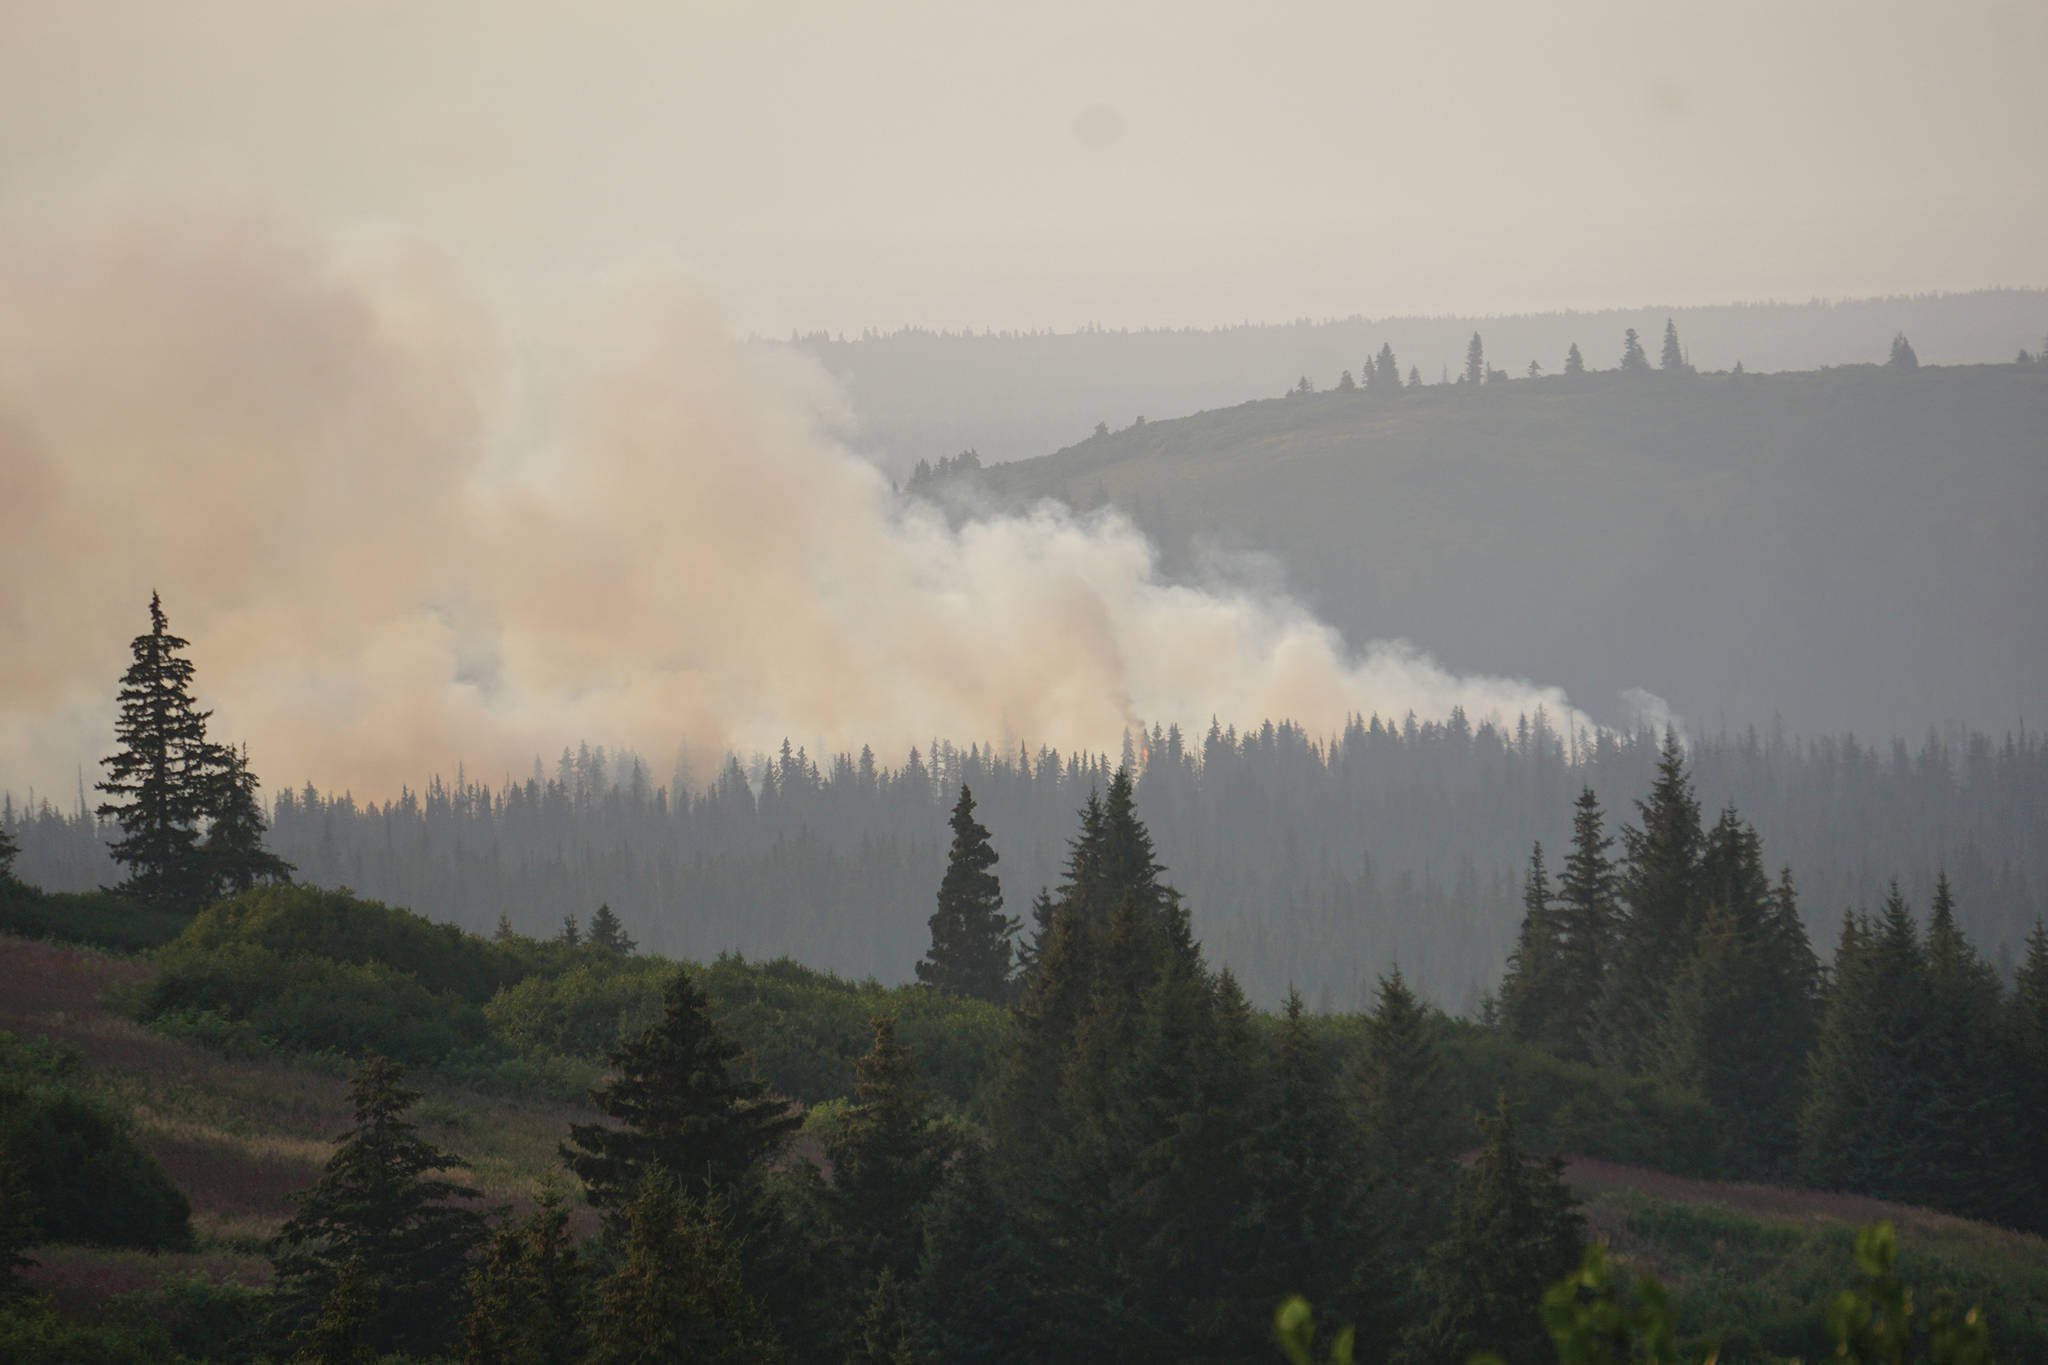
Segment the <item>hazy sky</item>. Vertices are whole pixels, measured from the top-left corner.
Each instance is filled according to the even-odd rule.
[[[1271,5],[1046,3],[987,5],[580,3],[7,0],[0,18],[0,213],[36,215],[46,200],[152,188],[243,197],[328,229],[393,228],[428,239],[501,300],[585,288],[585,274],[668,269],[710,285],[751,329],[1189,324],[1358,313],[1475,312],[2048,284],[2048,158],[2042,155],[2048,4],[1859,3]]]

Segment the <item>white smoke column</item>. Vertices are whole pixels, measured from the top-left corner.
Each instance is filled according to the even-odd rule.
[[[433,254],[412,245],[351,252],[266,216],[151,205],[0,240],[0,787],[67,785],[109,742],[112,688],[153,587],[193,646],[199,689],[220,733],[249,741],[258,772],[380,795],[459,759],[483,774],[517,771],[579,736],[698,755],[798,738],[898,752],[931,736],[1113,748],[1131,723],[1294,720],[1327,732],[1353,712],[1511,718],[1543,706],[1558,724],[1587,724],[1556,688],[1449,673],[1408,644],[1376,642],[1357,654],[1288,598],[1258,588],[1190,588],[1161,580],[1150,545],[1124,519],[1051,507],[949,527],[935,510],[899,501],[875,468],[830,438],[830,387],[733,342],[717,311],[683,291],[619,290],[624,302],[553,317],[543,336],[520,338],[520,381],[508,381],[498,329]]]

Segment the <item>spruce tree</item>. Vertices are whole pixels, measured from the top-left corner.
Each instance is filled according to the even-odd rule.
[[[1919,1200],[1955,1213],[2010,1224],[2024,1217],[2008,1194],[2023,1177],[2013,1164],[2016,1087],[2002,1044],[2004,1003],[1999,975],[1969,944],[1956,921],[1952,892],[1944,871],[1937,878],[1925,942],[1929,1009],[1921,1038],[1919,1119],[1923,1129],[1916,1184]]]
[[[975,804],[969,787],[963,783],[950,820],[953,836],[947,867],[938,890],[937,907],[929,920],[931,947],[914,968],[919,981],[934,989],[994,1002],[1005,999],[1009,991],[1013,940],[1019,922],[1004,915],[1000,882],[992,870],[999,858],[989,841],[989,831],[973,818]]]
[[[1682,374],[1690,371],[1690,367],[1686,362],[1683,349],[1680,344],[1674,321],[1667,317],[1660,359],[1660,369],[1667,374]]]
[[[1809,1070],[1807,1098],[1800,1114],[1801,1160],[1804,1179],[1815,1186],[1914,1201],[1922,1153],[1915,1104],[1923,1083],[1921,1033],[1926,1023],[1930,994],[1925,960],[1911,914],[1895,882],[1880,919],[1846,916],[1835,957],[1832,979]]]
[[[2016,1083],[2014,1126],[2022,1183],[2030,1204],[2029,1226],[2035,1230],[2048,1229],[2048,1143],[2041,1139],[2048,1131],[2048,930],[2037,920],[2027,939],[2026,955],[2016,974],[2006,1014],[2007,1054]]]
[[[1046,940],[1014,1010],[1015,1028],[997,1063],[997,1075],[989,1100],[989,1126],[994,1142],[993,1171],[1006,1196],[1016,1198],[1036,1183],[1053,1148],[1069,1130],[1063,1117],[1065,1072],[1077,1031],[1089,1012],[1093,991],[1094,936],[1084,924],[1077,909],[1056,907],[1050,939]]]
[[[283,1225],[273,1246],[273,1293],[284,1327],[294,1328],[309,1321],[340,1285],[342,1268],[357,1262],[375,1303],[363,1315],[360,1339],[378,1351],[430,1355],[447,1344],[464,1282],[467,1256],[484,1235],[483,1216],[450,1201],[478,1198],[476,1190],[434,1174],[466,1167],[466,1162],[427,1143],[404,1115],[421,1096],[403,1085],[404,1067],[374,1054],[360,1066],[349,1087],[356,1125],[344,1134],[315,1186],[300,1196],[295,1214]]]
[[[1499,1011],[1504,1031],[1515,1041],[1533,1045],[1559,1056],[1568,1055],[1577,1043],[1576,1001],[1569,995],[1569,948],[1551,892],[1540,843],[1535,844],[1524,880],[1524,918],[1501,985]]]
[[[1298,1294],[1344,1321],[1356,1321],[1359,1305],[1351,1302],[1353,1266],[1366,1242],[1355,1139],[1332,1069],[1305,1018],[1301,995],[1290,989],[1276,1042],[1256,1166],[1261,1251],[1255,1258],[1278,1294]]]
[[[875,1280],[868,1297],[867,1306],[855,1328],[853,1346],[847,1357],[847,1365],[921,1365],[927,1358],[919,1343],[919,1325],[904,1301],[900,1282],[893,1272],[884,1269]]]
[[[727,1193],[743,1186],[803,1122],[788,1102],[769,1094],[764,1083],[732,1073],[743,1052],[708,1016],[705,1000],[684,971],[677,971],[664,986],[662,1018],[607,1057],[616,1075],[590,1093],[600,1112],[624,1126],[574,1123],[560,1153],[571,1171],[583,1181],[591,1204],[615,1209],[632,1196],[652,1168],[667,1170],[691,1197]]]
[[[855,1101],[824,1147],[833,1173],[831,1204],[863,1283],[882,1273],[906,1280],[914,1274],[923,1254],[923,1218],[943,1179],[946,1165],[957,1145],[951,1129],[933,1112],[931,1095],[919,1085],[912,1052],[895,1038],[895,1018],[884,1015],[873,1020],[874,1039],[871,1051],[856,1062]]]
[[[1147,920],[1157,925],[1166,944],[1187,963],[1193,964],[1197,956],[1188,915],[1177,891],[1160,877],[1165,867],[1155,861],[1155,846],[1149,832],[1136,815],[1134,782],[1128,767],[1120,767],[1112,778],[1103,805],[1100,852],[1096,864],[1101,880],[1099,905],[1112,910],[1128,897]]]
[[[1028,937],[1014,944],[1016,967],[1012,983],[1012,996],[1020,992],[1035,971],[1045,946],[1050,943],[1058,905],[1048,888],[1041,887],[1031,904],[1031,930]]]
[[[584,941],[604,952],[619,956],[629,956],[636,950],[637,944],[624,930],[622,923],[607,903],[603,903],[593,915]]]
[[[1561,1159],[1534,1166],[1520,1147],[1512,1109],[1503,1096],[1493,1117],[1482,1124],[1487,1142],[1472,1167],[1461,1177],[1451,1234],[1431,1250],[1422,1276],[1430,1314],[1407,1338],[1401,1358],[1422,1365],[1462,1360],[1488,1350],[1514,1362],[1548,1357],[1552,1343],[1537,1309],[1546,1288],[1576,1267],[1585,1249],[1584,1222],[1564,1181]]]
[[[1077,1282],[1099,1296],[1125,1300],[1109,1317],[1120,1335],[1106,1344],[1113,1358],[1134,1360],[1243,1359],[1263,1341],[1263,1312],[1282,1288],[1241,1256],[1253,1232],[1258,1111],[1258,1049],[1248,1006],[1234,980],[1168,955],[1146,998],[1136,1037],[1101,1106],[1102,1147],[1079,1149],[1088,1167],[1100,1160],[1107,1192],[1096,1234],[1112,1276],[1106,1284],[1084,1275]]]
[[[1033,1244],[1030,1227],[1014,1216],[994,1185],[987,1148],[971,1143],[961,1150],[928,1214],[925,1257],[915,1284],[914,1297],[931,1329],[931,1343],[939,1359],[951,1365],[1000,1365],[1014,1360],[1039,1358],[1025,1353],[1026,1346],[1047,1334],[1048,1323],[1041,1297],[1029,1291],[1037,1266],[1051,1259]]]
[[[195,911],[203,901],[207,881],[199,851],[200,826],[207,813],[209,771],[216,752],[206,739],[207,712],[199,711],[190,692],[194,666],[179,654],[189,642],[170,633],[159,595],[152,593],[149,610],[151,629],[131,642],[132,661],[118,690],[117,751],[101,760],[108,773],[95,787],[111,798],[97,808],[97,815],[114,817],[123,833],[109,845],[108,854],[128,871],[114,892],[167,908]]]
[[[1598,1008],[1596,1055],[1608,1064],[1630,1071],[1644,1070],[1654,1058],[1653,1042],[1670,984],[1690,953],[1700,923],[1700,857],[1703,838],[1699,808],[1675,731],[1667,729],[1657,775],[1647,799],[1636,803],[1640,825],[1622,828],[1625,862],[1618,886],[1623,915],[1615,961],[1607,976]]]
[[[367,1273],[362,1258],[353,1256],[339,1268],[334,1286],[320,1306],[319,1312],[293,1336],[292,1365],[376,1365],[379,1353],[363,1340],[377,1307],[379,1283]]]
[[[1564,362],[1563,373],[1568,377],[1579,376],[1585,374],[1585,366],[1580,350],[1574,341],[1570,346]]]
[[[1403,386],[1401,373],[1390,343],[1383,343],[1376,357],[1366,366],[1367,390],[1385,396],[1399,395]]]
[[[722,1200],[694,1198],[664,1169],[649,1168],[629,1197],[620,1198],[617,1266],[600,1282],[587,1365],[780,1365],[786,1358],[758,1302],[746,1290]]]
[[[1575,805],[1571,851],[1563,864],[1557,892],[1557,923],[1564,942],[1563,1004],[1570,1017],[1570,1028],[1559,1033],[1565,1059],[1590,1061],[1594,1025],[1593,1006],[1598,1000],[1616,951],[1619,913],[1616,903],[1616,876],[1608,851],[1614,841],[1604,833],[1604,816],[1592,787],[1583,787]]]
[[[1896,334],[1892,342],[1887,366],[1895,371],[1906,372],[1917,370],[1918,364],[1917,355],[1902,331]]]
[[[1692,953],[1674,981],[1659,1028],[1660,1070],[1708,1100],[1722,1118],[1724,1157],[1735,1171],[1755,1177],[1787,1174],[1796,1159],[1798,1114],[1803,1095],[1803,1067],[1812,1039],[1812,957],[1793,907],[1776,897],[1762,869],[1760,840],[1729,806],[1706,839],[1700,877],[1705,908]],[[1782,923],[1788,909],[1793,925]]]
[[[1386,1256],[1393,1264],[1413,1266],[1441,1233],[1455,1183],[1458,1140],[1450,1086],[1442,1072],[1428,1012],[1396,970],[1380,980],[1374,1009],[1367,1019],[1365,1046],[1349,1081],[1362,1168],[1368,1182],[1372,1221]],[[1413,1308],[1408,1284],[1390,1285],[1392,1316],[1402,1317]]]
[[[1483,344],[1479,333],[1475,330],[1468,344],[1466,361],[1463,377],[1466,383],[1476,385],[1484,381],[1486,374]]]
[[[1647,374],[1650,369],[1648,359],[1637,332],[1633,327],[1625,331],[1624,348],[1619,369],[1625,374],[1636,375]]]
[[[581,1306],[584,1266],[568,1229],[568,1213],[554,1189],[546,1189],[533,1213],[520,1224],[503,1223],[493,1234],[486,1256],[469,1278],[470,1308],[463,1325],[462,1354],[463,1365],[547,1365],[580,1359],[583,1348]]]
[[[0,821],[0,882],[12,880],[13,866],[19,854],[19,845],[4,821]]]
[[[256,796],[257,780],[249,768],[246,748],[239,750],[231,746],[209,746],[209,760],[204,777],[204,804],[209,820],[206,836],[197,853],[206,901],[241,893],[261,883],[290,882],[293,866],[263,846],[267,823]]]

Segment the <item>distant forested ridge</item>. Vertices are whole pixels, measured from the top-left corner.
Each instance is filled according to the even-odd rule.
[[[1576,342],[1593,370],[1615,366],[1625,329],[1633,327],[1654,345],[1669,317],[1684,337],[1691,364],[1702,370],[1786,371],[1883,361],[1893,335],[1908,334],[1921,360],[1934,366],[2010,362],[2021,347],[2038,354],[2048,323],[2048,290],[2002,289],[1873,299],[1601,310],[1481,318],[1446,316],[1309,320],[1200,329],[1078,330],[1067,332],[945,332],[912,328],[839,337],[816,333],[791,337],[788,343],[816,359],[843,384],[858,422],[849,439],[900,479],[921,459],[933,462],[972,447],[991,463],[1035,457],[1079,441],[1100,422],[1120,430],[1140,415],[1156,420],[1237,404],[1311,375],[1319,388],[1330,388],[1386,344],[1429,385],[1463,368],[1470,334],[1481,331],[1493,365],[1519,378],[1533,359],[1550,375],[1562,372],[1568,347]]]
[[[350,888],[485,932],[505,913],[520,932],[547,934],[607,903],[646,949],[685,957],[793,955],[819,968],[902,983],[928,944],[932,897],[946,862],[945,816],[966,781],[1001,860],[996,869],[1013,915],[1059,879],[1075,812],[1126,756],[1004,752],[942,742],[891,767],[867,752],[817,760],[794,748],[744,765],[734,759],[704,792],[657,784],[640,759],[587,748],[524,780],[485,784],[464,774],[379,803],[302,787],[275,797],[269,843],[308,882]],[[1139,810],[1186,900],[1195,931],[1258,1003],[1276,1004],[1293,984],[1318,1008],[1358,1009],[1379,974],[1397,964],[1419,990],[1453,1010],[1471,1010],[1499,978],[1522,918],[1523,874],[1531,843],[1566,849],[1581,785],[1592,786],[1617,830],[1657,772],[1657,735],[1561,736],[1537,716],[1503,729],[1455,715],[1446,723],[1359,721],[1326,738],[1285,723],[1194,738],[1161,729],[1129,744]],[[1732,801],[1761,834],[1765,867],[1792,866],[1813,941],[1832,944],[1842,911],[1881,904],[1892,876],[1922,905],[1945,867],[1964,930],[2007,970],[2048,901],[2048,744],[2032,733],[1871,747],[1847,738],[1805,740],[1749,732],[1695,739],[1687,759],[1708,817]],[[49,889],[84,889],[116,880],[105,847],[112,831],[85,811],[7,799],[0,818],[21,847],[16,875]]]
[[[1782,724],[1794,734],[1918,735],[1931,723],[2000,732],[2037,721],[2048,691],[2048,539],[2048,363],[1941,367],[1906,363],[1921,338],[1902,343],[1897,362],[1773,375],[1694,372],[1702,350],[1678,323],[1675,367],[1657,366],[1662,319],[1638,338],[1636,368],[1622,371],[1623,334],[1583,334],[1584,374],[1558,374],[1565,348],[1543,353],[1544,377],[1508,379],[1495,364],[1526,359],[1491,333],[1477,338],[1479,383],[1338,386],[1336,373],[1274,372],[1262,401],[1109,431],[1038,459],[983,467],[942,481],[974,485],[973,506],[1026,507],[1042,499],[1124,512],[1158,547],[1163,575],[1193,582],[1248,553],[1356,648],[1373,639],[1410,639],[1456,670],[1528,678],[1560,687],[1599,724],[1633,725],[1632,688],[1664,698],[1695,732]],[[1871,337],[1872,362],[1883,360],[1886,340]]]

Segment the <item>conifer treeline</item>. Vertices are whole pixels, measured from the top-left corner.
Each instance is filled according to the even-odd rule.
[[[1582,792],[1564,876],[1553,890],[1540,845],[1532,850],[1524,885],[1524,919],[1501,989],[1496,1018],[1508,1036],[1565,1058],[1665,1079],[1704,1098],[1718,1116],[1719,1160],[1730,1174],[1850,1190],[2029,1228],[2048,1227],[2048,1189],[2039,1155],[2048,1025],[2048,934],[2037,921],[2010,990],[1964,934],[1948,877],[1937,873],[1924,934],[1896,882],[1876,915],[1851,911],[1841,924],[1831,972],[1824,973],[1802,923],[1792,869],[1767,876],[1760,837],[1732,805],[1706,826],[1675,737],[1667,738],[1656,779],[1621,832],[1618,861],[1595,794]]]
[[[1115,758],[937,745],[889,768],[868,752],[815,761],[794,747],[747,765],[730,760],[710,788],[681,800],[633,756],[565,752],[552,771],[491,787],[462,775],[374,804],[305,788],[278,794],[268,844],[310,881],[353,888],[487,932],[504,912],[526,932],[552,932],[563,914],[609,902],[653,950],[685,956],[789,954],[839,972],[903,980],[927,944],[931,895],[945,864],[944,813],[967,783],[1003,857],[1004,884],[1018,913],[1040,887],[1054,884],[1073,811],[1108,784]],[[1605,810],[1622,811],[1652,783],[1660,754],[1657,735],[1557,736],[1537,717],[1506,728],[1450,722],[1355,723],[1326,741],[1288,724],[1212,732],[1197,743],[1160,728],[1130,745],[1139,806],[1213,956],[1231,965],[1252,1000],[1275,1006],[1293,983],[1319,1008],[1358,1008],[1376,976],[1398,961],[1417,989],[1455,1009],[1469,1008],[1499,976],[1520,924],[1522,869],[1532,842],[1567,847],[1579,790],[1590,785]],[[1733,803],[1764,837],[1772,866],[1793,865],[1810,934],[1826,943],[1843,908],[1880,903],[1892,875],[1923,905],[1945,866],[1968,933],[1994,959],[2019,952],[2048,892],[2048,746],[2039,737],[1928,739],[1918,747],[1747,735],[1694,739],[1687,760],[1706,810]],[[22,848],[16,875],[52,889],[85,889],[113,879],[101,831],[81,804],[68,815],[41,804],[0,814]]]
[[[1471,1176],[1459,1175],[1456,1155],[1482,1137],[1456,1109],[1436,1052],[1441,1025],[1395,975],[1382,979],[1365,1049],[1346,1067],[1314,1035],[1296,996],[1276,1029],[1260,1028],[1233,979],[1206,963],[1120,771],[1085,805],[1056,890],[1043,897],[1014,1024],[979,1122],[942,1115],[888,1016],[878,1018],[852,1103],[818,1138],[828,1169],[788,1145],[802,1118],[755,1080],[685,970],[668,978],[660,1018],[608,1054],[613,1075],[591,1095],[601,1119],[571,1125],[560,1151],[605,1226],[599,1244],[574,1248],[556,1203],[490,1232],[435,1174],[463,1163],[418,1138],[399,1068],[371,1057],[354,1083],[357,1120],[275,1247],[272,1334],[304,1350],[464,1349],[463,1360],[662,1361],[1242,1361],[1266,1356],[1274,1305],[1303,1288],[1357,1327],[1368,1358],[1424,1363],[1542,1339],[1535,1298],[1580,1256],[1584,1230],[1557,1166],[1528,1160],[1504,1105]],[[977,862],[972,838],[955,862]]]

